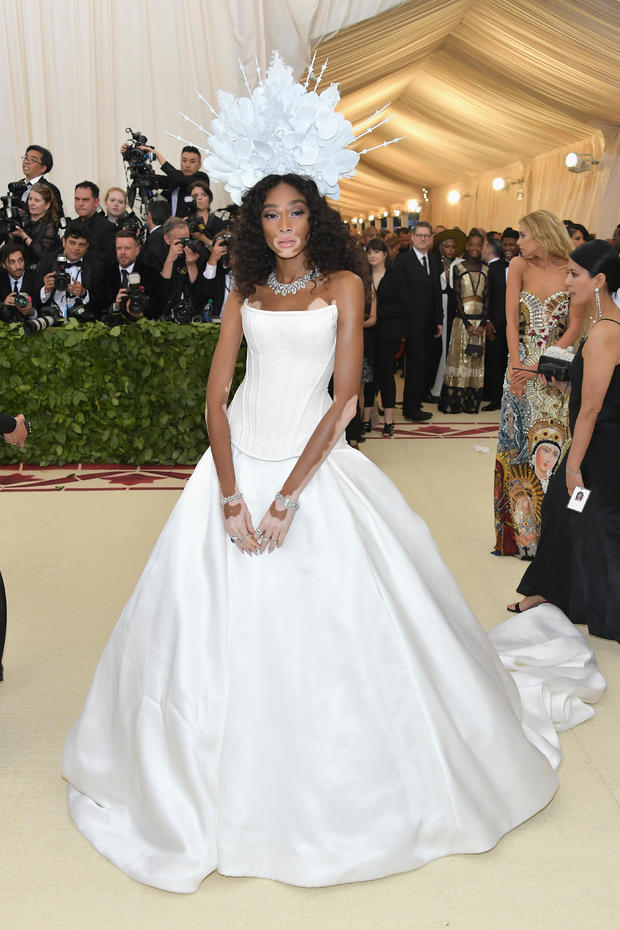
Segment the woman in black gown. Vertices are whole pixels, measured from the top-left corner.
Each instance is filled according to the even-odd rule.
[[[570,422],[573,438],[568,453],[551,479],[543,504],[541,537],[536,556],[522,578],[518,591],[525,596],[521,602],[509,606],[510,611],[521,612],[547,600],[562,609],[575,623],[587,623],[591,634],[620,641],[620,310],[611,297],[620,286],[620,258],[612,246],[600,239],[582,245],[571,253],[566,284],[572,300],[592,306],[594,324],[587,338],[583,340],[570,367]],[[568,500],[577,486],[592,491],[582,513],[567,509]]]

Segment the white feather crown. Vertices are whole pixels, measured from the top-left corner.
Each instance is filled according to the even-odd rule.
[[[283,60],[278,52],[274,52],[266,77],[262,77],[257,63],[258,86],[251,92],[243,67],[242,72],[249,96],[237,97],[222,91],[218,92],[219,114],[214,110],[199,92],[198,98],[206,104],[214,115],[209,131],[183,113],[182,117],[208,136],[208,147],[201,149],[208,153],[202,165],[212,179],[223,182],[234,203],[240,204],[243,193],[268,174],[294,173],[311,177],[315,182],[321,194],[336,200],[340,197],[338,182],[342,177],[352,177],[360,156],[373,149],[365,149],[358,153],[347,146],[384,123],[389,117],[369,128],[356,137],[351,123],[335,110],[341,96],[335,83],[318,94],[317,90],[327,63],[318,76],[313,90],[307,90],[312,74],[313,59],[304,85],[296,81],[291,68]],[[394,139],[372,148],[384,146],[400,140]],[[170,134],[179,141],[188,142],[179,136]],[[374,113],[372,119],[382,111],[384,107]]]

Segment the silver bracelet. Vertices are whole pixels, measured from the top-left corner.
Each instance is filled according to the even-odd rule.
[[[299,503],[283,496],[279,491],[274,498],[275,502],[283,506],[288,510],[295,511],[299,510]]]
[[[237,492],[229,496],[222,498],[220,501],[220,506],[222,509],[228,504],[243,500],[243,495],[241,492]]]
[[[571,470],[566,467],[566,472],[568,472],[570,474],[576,475],[581,474],[581,469],[579,469],[576,471]]]

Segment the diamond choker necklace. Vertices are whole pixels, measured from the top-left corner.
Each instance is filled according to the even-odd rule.
[[[267,285],[278,295],[288,296],[290,294],[296,294],[298,290],[302,290],[311,281],[321,276],[319,269],[315,266],[313,269],[297,280],[287,284],[280,283],[277,279],[274,271],[271,272],[267,279]]]

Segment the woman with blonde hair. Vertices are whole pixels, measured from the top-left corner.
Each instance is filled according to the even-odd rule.
[[[506,293],[506,329],[509,357],[501,407],[494,487],[494,503],[496,539],[494,553],[498,555],[518,555],[528,561],[534,556],[540,531],[540,512],[545,490],[537,474],[532,456],[538,441],[552,434],[568,438],[568,410],[562,392],[537,376],[539,358],[552,346],[565,348],[573,344],[581,333],[583,309],[570,304],[565,282],[572,244],[562,220],[549,211],[539,210],[524,216],[519,223],[519,255],[510,262]],[[528,488],[535,503],[536,537],[525,547],[520,543],[513,503],[520,488]]]

